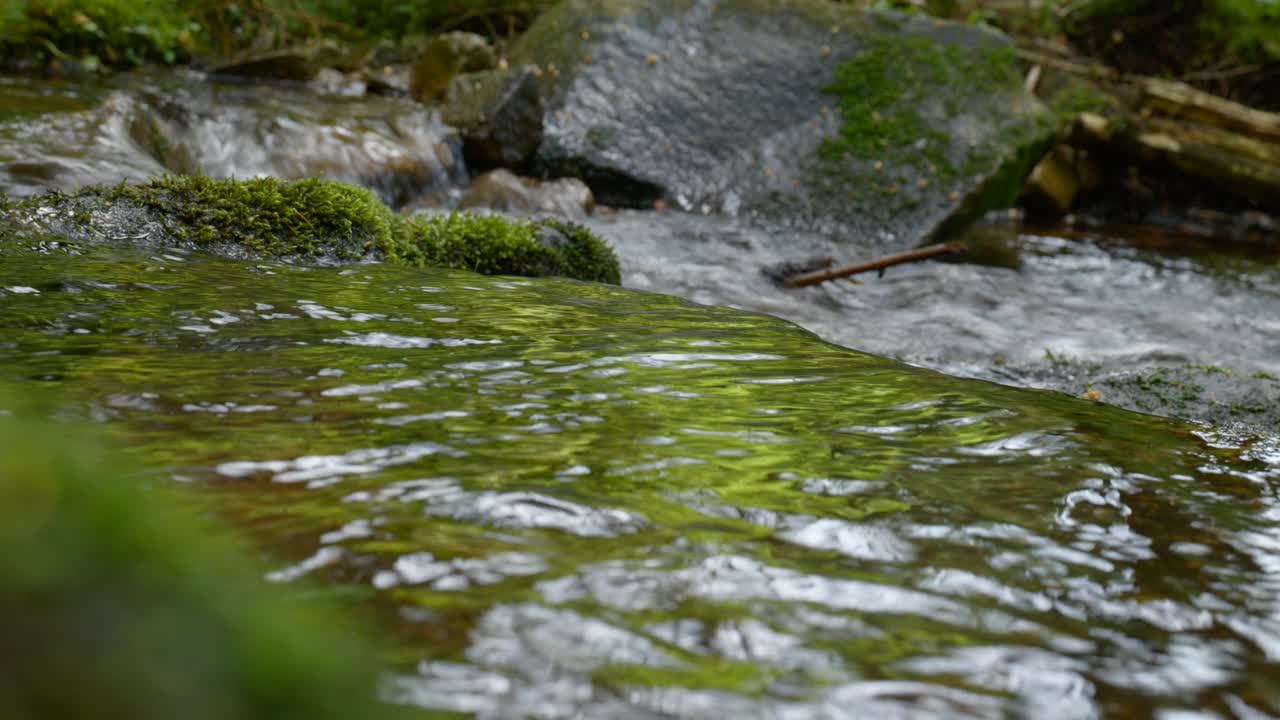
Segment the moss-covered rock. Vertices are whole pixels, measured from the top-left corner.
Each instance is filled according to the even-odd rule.
[[[369,190],[345,183],[318,179],[287,181],[267,177],[244,180],[214,179],[203,175],[165,176],[144,184],[91,188],[83,192],[112,201],[125,200],[155,211],[175,238],[203,244],[234,243],[251,252],[270,256],[335,257],[346,261],[380,254],[392,262],[406,259],[396,233],[398,217]]]
[[[0,585],[0,715],[11,720],[56,720],[76,718],[299,720],[400,717],[403,712],[374,702],[376,659],[356,633],[323,608],[268,587],[251,570],[254,564],[226,542],[212,539],[203,521],[177,509],[163,487],[147,487],[115,466],[95,444],[62,427],[46,426],[0,413]]]
[[[29,225],[77,240],[100,241],[103,237],[212,250],[233,256],[328,262],[376,260],[416,266],[450,267],[484,273],[535,276],[555,275],[618,284],[620,275],[616,256],[607,244],[585,229],[559,222],[461,214],[409,217],[392,212],[369,190],[346,183],[316,178],[293,181],[268,178],[245,180],[215,179],[200,175],[164,176],[145,183],[89,187],[73,193],[52,193],[12,202],[10,211],[19,225]]]
[[[615,284],[620,284],[620,272],[613,251],[585,227],[561,220],[547,219],[527,222],[510,220],[499,216],[462,213],[417,216],[405,225],[409,240],[426,265],[465,269],[485,274],[513,274],[543,276],[562,276]]]
[[[538,65],[544,102],[543,135],[535,160],[545,174],[580,176],[604,204],[645,207],[660,198],[671,206],[701,212],[723,210],[786,232],[798,228],[840,237],[867,254],[956,233],[985,209],[1010,204],[1056,127],[1057,119],[1023,89],[1011,41],[996,32],[974,26],[867,11],[858,4],[819,0],[724,0],[712,6],[680,0],[565,0],[539,18],[512,50],[512,61]]]

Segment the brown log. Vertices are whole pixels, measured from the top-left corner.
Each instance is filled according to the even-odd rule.
[[[1274,204],[1280,203],[1280,143],[1269,142],[1220,128],[1160,118],[1149,118],[1137,126],[1124,123],[1113,123],[1099,116],[1086,113],[1079,118],[1076,127],[1086,144],[1110,146],[1146,162],[1158,161],[1247,197]]]
[[[944,254],[963,252],[965,248],[961,242],[954,241],[941,244],[928,246],[885,256],[861,263],[856,263],[797,275],[787,279],[782,283],[786,287],[795,288],[809,286],[830,280],[842,278],[860,273],[884,269],[891,266],[923,260]]]
[[[1157,114],[1235,131],[1254,137],[1280,142],[1280,113],[1265,112],[1196,89],[1184,83],[1153,78],[1140,78],[1140,84],[1144,107]]]

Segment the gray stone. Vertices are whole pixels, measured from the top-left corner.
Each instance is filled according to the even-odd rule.
[[[927,162],[892,163],[868,152],[834,161],[817,153],[821,144],[842,126],[837,97],[825,91],[840,64],[880,47],[934,47],[946,63],[1004,48],[1012,70],[1008,39],[986,28],[868,12],[823,0],[797,0],[785,4],[763,0],[565,0],[538,19],[513,50],[512,61],[537,65],[544,106],[543,138],[536,155],[537,174],[581,177],[604,204],[650,208],[657,199],[686,210],[743,214],[769,225],[801,227],[847,238],[861,248],[901,247],[959,230],[994,201],[1010,202],[1042,149],[1051,123],[1037,101],[1025,93],[1016,77],[976,94],[940,74],[930,83],[935,64],[892,65],[881,80],[893,84],[900,70],[925,78],[923,95],[904,103],[923,118],[923,132],[914,146],[919,157],[943,157],[963,171],[941,180]],[[891,117],[898,106],[872,108]],[[990,155],[969,162],[979,146]]]
[[[542,182],[529,178],[522,178],[504,169],[498,169],[475,178],[459,202],[459,207],[465,209],[484,209],[520,215],[552,215],[569,219],[581,219],[590,213],[594,205],[594,199],[590,190],[582,181],[572,178],[567,178]]]
[[[517,176],[507,170],[499,169],[480,176],[474,179],[470,187],[461,198],[459,206],[466,209],[489,209],[497,211],[521,213],[531,212],[536,206],[534,194],[529,186]]]
[[[361,71],[361,76],[366,86],[368,93],[372,94],[399,97],[406,97],[410,95],[411,69],[408,65],[384,65],[379,67],[369,67]]]
[[[594,196],[589,187],[582,181],[576,178],[562,178],[543,182],[539,185],[537,195],[537,210],[541,213],[573,219],[581,219],[593,211],[595,203]]]
[[[542,140],[543,109],[534,68],[521,67],[460,75],[451,83],[442,113],[442,120],[458,129],[463,142],[464,159],[471,169],[485,170],[497,167],[521,168],[529,164]]]

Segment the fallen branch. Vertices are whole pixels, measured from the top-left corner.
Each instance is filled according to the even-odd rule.
[[[964,245],[960,242],[954,241],[946,243],[919,248],[899,253],[884,256],[869,261],[809,272],[782,279],[783,286],[791,288],[804,287],[865,272],[884,269],[896,265],[919,261],[945,254],[964,252]]]

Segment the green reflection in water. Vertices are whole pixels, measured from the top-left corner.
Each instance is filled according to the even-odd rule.
[[[1148,713],[1159,707],[1276,708],[1270,647],[1280,646],[1279,582],[1265,553],[1276,531],[1274,450],[1255,438],[1206,443],[1188,426],[1057,395],[956,379],[824,344],[803,330],[768,317],[575,281],[509,279],[373,265],[338,268],[256,265],[197,255],[38,246],[27,240],[0,248],[0,354],[3,382],[60,394],[66,415],[99,420],[137,462],[192,485],[191,500],[242,526],[277,564],[277,582],[310,574],[384,620],[402,641],[388,661],[398,670],[390,697],[441,708],[515,717],[536,697],[562,715],[616,706],[694,716],[699,703],[757,713],[838,705],[862,712],[944,706],[950,715]]]

